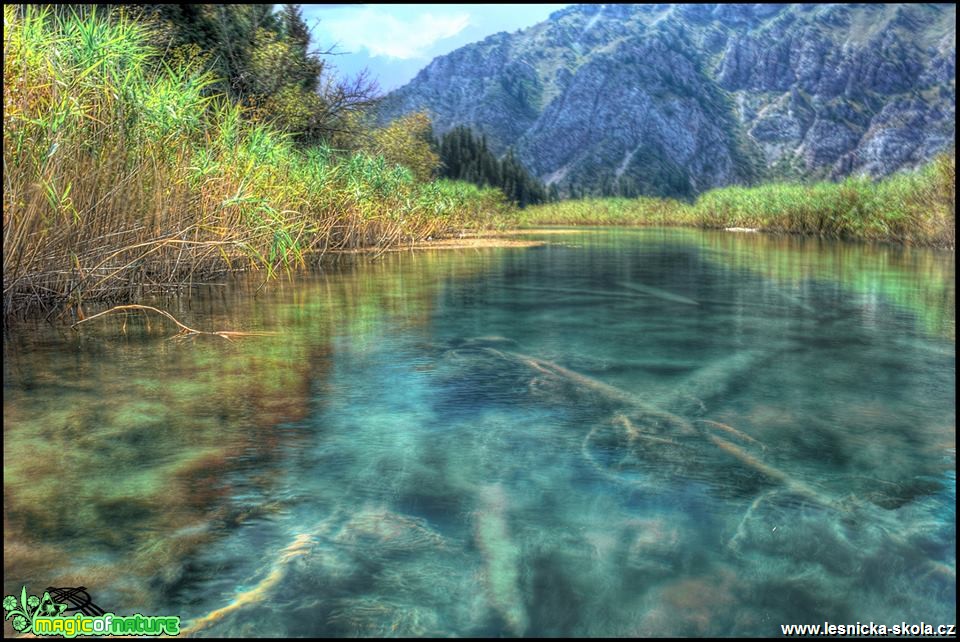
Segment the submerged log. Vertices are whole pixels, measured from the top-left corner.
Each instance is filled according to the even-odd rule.
[[[270,591],[280,583],[286,573],[285,567],[293,560],[309,554],[315,541],[309,534],[299,534],[292,543],[280,551],[277,560],[269,574],[255,586],[249,590],[238,594],[231,603],[206,615],[192,622],[189,626],[182,629],[181,634],[190,636],[221,621],[227,615],[252,604],[262,602],[267,598]]]
[[[696,421],[703,424],[722,430],[730,434],[739,439],[760,447],[764,450],[766,450],[766,446],[754,438],[726,424],[720,422],[709,420],[702,420],[696,420]]]
[[[648,484],[649,480],[644,473],[650,471],[660,474],[688,465],[691,454],[691,444],[687,435],[670,432],[644,430],[633,422],[631,418],[618,412],[608,421],[595,424],[581,442],[581,455],[600,475],[619,484],[634,485]],[[594,455],[594,450],[616,454],[608,463],[601,463]]]
[[[708,406],[710,401],[727,394],[736,382],[751,374],[762,364],[776,357],[776,352],[761,350],[742,350],[728,357],[717,359],[702,367],[674,388],[663,405],[667,408],[680,412],[685,411],[691,413],[704,411]]]
[[[684,304],[697,306],[699,303],[693,299],[654,287],[638,283],[619,282],[616,284],[622,287],[639,292],[665,300]]]
[[[689,427],[689,422],[671,413],[650,406],[638,397],[626,391],[588,376],[573,371],[554,362],[515,352],[490,348],[482,348],[488,353],[524,366],[546,375],[557,377],[584,391],[588,391],[615,403],[642,409],[647,413],[655,415],[660,415],[680,425]],[[689,431],[693,433],[692,426]]]
[[[738,545],[737,541],[745,536],[746,530],[746,525],[751,516],[760,506],[764,501],[780,492],[780,489],[774,489],[757,496],[748,508],[738,525],[736,531],[726,545],[732,550],[737,550]]]
[[[770,465],[765,463],[733,444],[712,434],[707,434],[707,438],[718,447],[738,460],[744,465],[781,484],[785,490],[803,497],[823,506],[847,512],[846,508],[841,505],[837,500],[826,496],[784,472]]]
[[[736,459],[747,467],[782,485],[784,489],[821,505],[848,512],[836,499],[826,496],[784,472],[762,461],[738,446],[711,433],[696,431],[690,422],[672,413],[649,406],[634,395],[618,388],[568,369],[553,362],[519,353],[486,347],[482,350],[507,360],[521,364],[540,373],[560,378],[575,386],[632,409],[638,410],[641,416],[652,419],[654,424],[671,426],[680,435],[701,434],[711,443]],[[626,416],[621,414],[613,419],[624,428],[628,441],[639,439],[676,447],[681,445],[663,437],[662,431],[645,431],[640,429]],[[704,420],[706,424],[724,431],[743,441],[765,448],[759,441],[732,427],[718,422]],[[588,446],[600,425],[593,428],[585,437],[581,447],[584,455],[592,465],[606,476],[616,478],[595,460],[589,452]]]
[[[532,286],[511,285],[507,286],[502,286],[502,289],[530,292],[570,295],[582,295],[598,297],[617,298],[632,300],[636,300],[636,297],[621,292],[601,290],[577,288],[563,288]]]
[[[528,617],[523,605],[524,601],[520,587],[520,549],[511,539],[506,519],[506,498],[502,488],[498,484],[481,489],[479,509],[474,513],[476,542],[484,561],[484,576],[487,592],[492,605],[505,621],[514,635],[522,637],[528,626]]]
[[[671,446],[680,446],[677,442],[671,439],[653,435],[646,431],[638,429],[628,417],[622,414],[618,414],[613,418],[613,422],[622,426],[627,434],[628,444],[632,444],[639,440]]]

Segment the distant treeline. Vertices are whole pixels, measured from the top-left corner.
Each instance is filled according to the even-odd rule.
[[[459,125],[442,136],[438,144],[441,166],[440,173],[442,177],[470,182],[480,186],[490,186],[500,188],[508,198],[522,208],[528,205],[543,203],[549,200],[557,200],[556,195],[551,199],[544,184],[530,174],[509,150],[501,161],[489,150],[484,136],[477,137],[469,127]]]

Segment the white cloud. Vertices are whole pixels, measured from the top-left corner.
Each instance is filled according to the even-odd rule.
[[[324,18],[320,28],[336,37],[341,49],[351,50],[366,49],[372,57],[381,56],[401,59],[428,58],[427,50],[438,41],[455,36],[468,26],[470,16],[466,13],[448,16],[438,16],[431,13],[423,13],[409,19],[403,19],[374,9],[366,8],[359,12],[344,16]]]

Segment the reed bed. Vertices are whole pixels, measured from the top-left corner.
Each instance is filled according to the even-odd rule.
[[[919,171],[902,173],[877,181],[854,176],[838,183],[791,184],[776,183],[752,187],[734,186],[712,190],[703,194],[692,204],[665,199],[638,198],[632,199],[615,198],[568,201],[530,207],[517,214],[516,223],[525,226],[552,224],[575,225],[672,225],[711,228],[741,227],[776,232],[807,234],[830,238],[892,242],[952,249],[955,244],[955,154],[941,154]]]
[[[565,225],[585,225],[608,226],[620,225],[639,226],[680,225],[695,225],[697,222],[683,204],[675,200],[645,197],[629,198],[612,197],[614,198],[592,198],[562,201],[528,207],[517,212],[514,220],[515,224],[533,227],[546,224]]]
[[[117,14],[67,18],[37,6],[4,6],[4,118],[3,275],[4,317],[41,308],[52,311],[81,308],[83,301],[136,300],[152,292],[173,290],[234,270],[261,270],[268,276],[305,265],[331,251],[412,242],[486,224],[508,210],[500,192],[450,181],[417,182],[409,170],[365,154],[348,154],[327,148],[298,149],[287,135],[249,117],[245,109],[210,90],[216,80],[206,69],[161,50],[150,27]]]

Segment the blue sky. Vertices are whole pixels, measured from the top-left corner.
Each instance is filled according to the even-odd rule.
[[[329,56],[325,60],[337,68],[339,74],[352,76],[366,67],[385,93],[406,83],[434,58],[467,44],[501,31],[513,32],[544,20],[552,13],[568,4],[492,4],[346,5],[304,5],[302,7],[304,19],[311,28],[313,48],[324,50],[333,47],[343,55]]]

